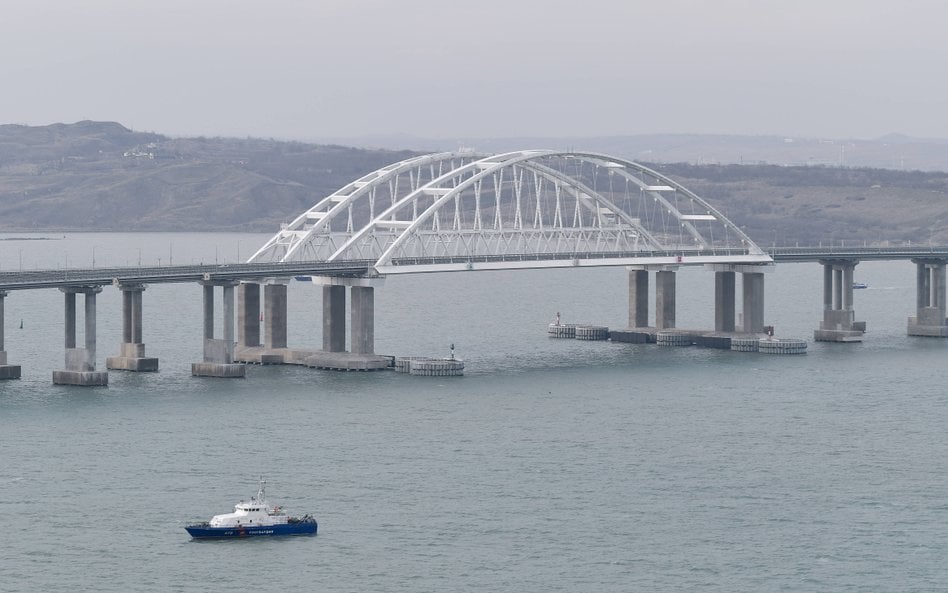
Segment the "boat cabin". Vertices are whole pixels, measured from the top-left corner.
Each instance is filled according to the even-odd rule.
[[[265,498],[264,482],[262,482],[257,494],[248,502],[241,501],[235,505],[232,513],[216,515],[208,522],[211,527],[226,527],[255,526],[259,525],[268,526],[278,524],[286,524],[289,519],[281,507],[270,507]]]

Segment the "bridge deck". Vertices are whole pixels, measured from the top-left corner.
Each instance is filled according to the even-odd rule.
[[[513,254],[498,256],[409,258],[396,259],[384,272],[400,273],[482,269],[567,267],[571,265],[592,266],[618,266],[653,263],[657,265],[701,265],[711,263],[766,263],[769,257],[775,262],[815,262],[832,259],[863,260],[934,259],[948,260],[948,246],[903,246],[899,247],[778,247],[768,249],[765,254],[755,256],[744,250],[702,250],[658,252],[654,251],[585,253],[533,254]],[[71,268],[48,270],[0,271],[0,291],[77,286],[100,286],[118,283],[180,283],[206,281],[262,280],[268,278],[284,278],[301,275],[356,277],[374,274],[374,260],[349,260],[276,263],[244,263],[149,267]]]
[[[771,247],[766,250],[775,262],[816,262],[821,260],[840,259],[864,261],[865,260],[881,260],[920,259],[948,259],[948,246],[930,246],[921,245],[917,246],[881,247],[846,247],[842,246],[818,247]]]

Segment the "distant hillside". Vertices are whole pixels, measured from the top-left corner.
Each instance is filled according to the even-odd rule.
[[[132,131],[115,122],[84,122],[36,127],[0,124],[0,231],[60,230],[151,231],[274,231],[319,200],[357,177],[417,153],[404,150],[381,150],[258,139],[210,138],[172,138],[158,134]],[[948,241],[948,187],[947,173],[826,166],[801,166],[671,163],[621,154],[606,138],[601,143],[575,147],[625,156],[652,166],[708,199],[761,244],[814,244],[844,241],[903,242]]]
[[[326,195],[359,176],[413,154],[405,151],[369,150],[258,139],[206,138],[170,138],[159,134],[134,132],[114,122],[84,122],[37,127],[0,125],[0,230],[14,231],[31,230],[267,231],[276,229]]]
[[[948,174],[941,172],[902,171],[882,169],[760,165],[716,165],[652,164],[653,168],[681,183],[713,204],[761,245],[795,245],[838,244],[842,241],[878,243],[887,241],[897,243],[933,241],[948,245]]]
[[[430,152],[470,147],[483,152],[501,152],[534,148],[582,150],[600,152],[636,161],[702,164],[774,164],[784,166],[816,166],[881,168],[903,170],[948,171],[948,140],[916,138],[895,134],[870,140],[768,136],[697,134],[641,134],[598,137],[582,137],[466,138],[442,139],[419,138],[407,135],[325,139],[316,140],[352,146],[387,148],[395,147]]]

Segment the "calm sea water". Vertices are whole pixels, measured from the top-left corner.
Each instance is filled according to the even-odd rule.
[[[452,342],[468,367],[462,378],[421,378],[389,373],[337,373],[290,367],[250,367],[245,380],[192,379],[188,365],[201,354],[201,291],[196,285],[152,285],[144,294],[146,352],[162,360],[159,374],[111,373],[109,388],[53,387],[50,373],[63,364],[62,295],[57,291],[13,292],[6,300],[6,347],[11,362],[23,366],[23,379],[0,383],[0,495],[5,525],[0,532],[0,591],[518,591],[946,591],[948,547],[948,396],[944,385],[948,341],[906,337],[904,328],[915,302],[912,263],[860,263],[855,276],[872,287],[856,292],[856,318],[868,320],[869,332],[861,345],[811,344],[808,355],[796,357],[549,339],[544,330],[558,310],[566,321],[624,327],[627,320],[627,277],[624,269],[488,272],[392,277],[376,293],[376,351],[398,355],[446,355]],[[246,257],[267,238],[260,235],[0,235],[0,269],[147,263],[229,261]],[[315,537],[195,543],[182,526],[223,511],[253,493],[259,476],[268,478],[270,499],[294,512],[316,514],[321,532]],[[780,336],[811,338],[821,314],[821,268],[815,264],[785,264],[766,277],[767,320]],[[713,324],[712,274],[689,269],[679,274],[678,326],[703,328]],[[319,288],[295,282],[290,291],[291,346],[320,346]],[[108,287],[99,297],[98,361],[117,352],[121,334],[120,293]]]

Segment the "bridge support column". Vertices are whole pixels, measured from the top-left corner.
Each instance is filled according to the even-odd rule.
[[[323,350],[306,357],[303,363],[312,367],[337,370],[375,370],[391,367],[394,361],[392,357],[374,354],[374,289],[385,281],[380,277],[368,278],[314,277],[312,282],[323,285]],[[349,327],[350,351],[346,351],[346,288],[350,291],[350,304]]]
[[[629,328],[644,328],[648,326],[649,314],[648,302],[649,297],[648,292],[649,286],[649,273],[647,269],[640,269],[628,268],[629,278]]]
[[[823,267],[823,319],[818,330],[814,331],[814,339],[818,341],[841,342],[861,342],[866,329],[866,322],[856,322],[853,306],[853,273],[858,260],[820,260]]]
[[[715,271],[715,332],[735,332],[735,326],[736,275],[734,271]]]
[[[66,287],[60,288],[65,297],[65,370],[53,371],[53,383],[64,385],[93,386],[104,386],[108,384],[108,373],[95,371],[96,347],[96,295],[103,290],[101,286],[83,286],[81,287]],[[82,293],[84,297],[84,348],[76,348],[76,293]]]
[[[764,276],[763,272],[745,271],[742,275],[743,309],[743,332],[748,333],[764,333]]]
[[[142,299],[145,288],[144,284],[138,283],[118,284],[122,293],[123,311],[123,336],[119,355],[106,358],[106,369],[125,370],[140,372],[153,372],[158,370],[158,359],[153,357],[145,357],[145,346],[142,340]]]
[[[758,334],[764,332],[765,295],[764,286],[765,274],[773,270],[773,265],[717,264],[712,264],[705,267],[715,272],[715,331],[725,333],[741,332]],[[742,283],[742,319],[740,324],[736,323],[735,317],[736,305],[736,275],[741,273]]]
[[[239,284],[237,297],[238,319],[238,347],[260,347],[260,287],[258,283],[247,282]]]
[[[907,333],[914,336],[941,337],[948,337],[948,319],[946,319],[946,260],[919,258],[911,260],[917,265],[917,307],[916,316],[908,318]]]
[[[676,273],[675,269],[664,269],[656,272],[656,319],[655,326],[658,330],[675,328],[676,282]]]
[[[223,377],[244,377],[246,372],[245,364],[234,363],[235,345],[234,339],[235,287],[237,283],[230,281],[219,281],[217,282],[202,282],[204,302],[204,332],[203,361],[198,363],[192,363],[192,376]],[[214,286],[221,286],[223,293],[222,300],[223,318],[222,323],[223,335],[221,339],[214,339]]]
[[[7,365],[7,354],[5,350],[4,319],[4,305],[5,299],[8,294],[6,291],[0,291],[0,379],[17,379],[21,377],[21,365]]]
[[[265,334],[265,348],[270,349],[285,349],[287,345],[287,285],[283,283],[273,283],[264,285],[264,300],[265,312],[264,316]]]
[[[346,345],[346,287],[342,285],[326,285],[322,286],[323,296],[323,350],[327,352],[344,352]]]
[[[370,286],[352,286],[350,290],[351,296],[351,353],[356,354],[374,354],[374,288]]]

